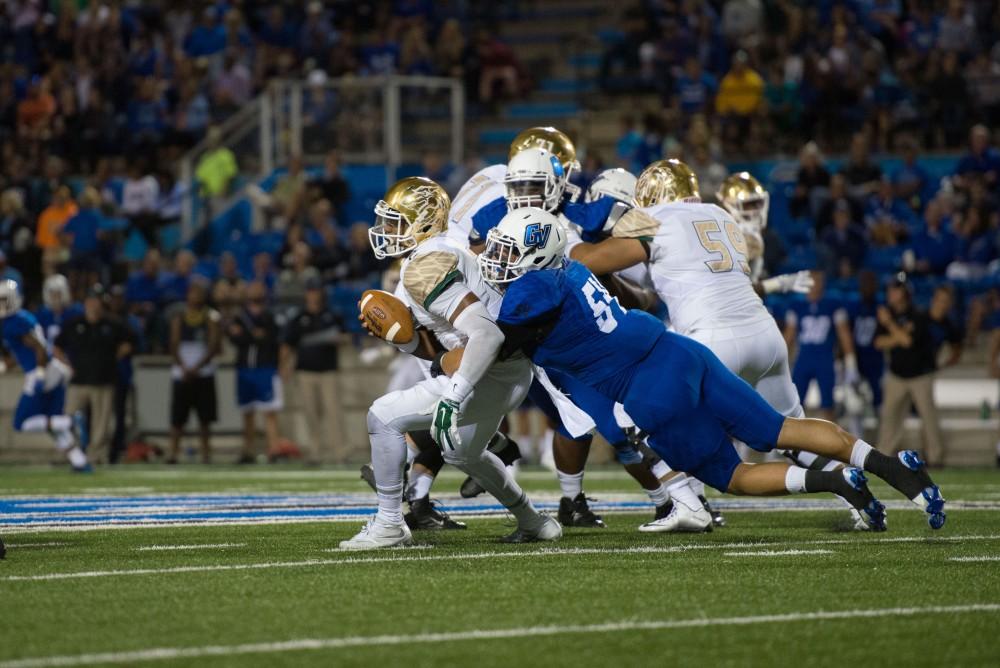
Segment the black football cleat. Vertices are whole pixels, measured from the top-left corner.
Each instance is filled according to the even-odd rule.
[[[606,528],[602,518],[590,509],[585,495],[581,492],[573,500],[563,497],[560,501],[558,513],[558,521],[565,527],[598,528]]]
[[[705,496],[701,495],[697,498],[699,498],[705,508],[710,514],[712,518],[712,525],[715,527],[726,527],[726,521],[721,512],[713,508],[708,501]]]
[[[485,492],[485,489],[474,479],[469,475],[462,483],[459,491],[461,497],[466,499],[473,498]]]
[[[421,530],[463,530],[467,528],[466,524],[452,519],[444,512],[436,508],[428,496],[410,502],[410,511],[404,515],[404,520],[409,528],[414,531]]]

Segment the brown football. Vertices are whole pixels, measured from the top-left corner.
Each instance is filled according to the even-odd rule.
[[[360,303],[360,311],[369,330],[375,335],[391,343],[398,344],[405,344],[412,341],[415,329],[411,313],[405,304],[391,293],[380,290],[368,290],[363,293]]]

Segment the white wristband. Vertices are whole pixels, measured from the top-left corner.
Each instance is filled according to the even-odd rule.
[[[413,338],[409,342],[402,344],[391,344],[400,351],[407,354],[412,354],[419,347],[419,336],[415,331]]]
[[[471,394],[474,388],[472,384],[462,376],[456,373],[450,378],[451,382],[448,388],[442,396],[446,399],[451,400],[459,404],[465,401]]]

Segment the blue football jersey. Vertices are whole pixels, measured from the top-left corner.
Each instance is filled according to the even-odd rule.
[[[61,331],[62,327],[69,321],[75,318],[83,315],[83,307],[79,304],[72,304],[58,314],[55,313],[49,308],[45,306],[39,308],[35,315],[39,325],[41,326],[50,349],[52,344]]]
[[[569,259],[562,268],[528,272],[511,283],[505,292],[497,322],[504,331],[535,330],[537,334],[522,347],[537,365],[560,370],[591,386],[597,386],[610,379],[625,382],[624,374],[646,356],[665,331],[663,323],[642,311],[626,311],[585,266]]]
[[[34,336],[44,347],[45,337],[41,327],[33,314],[26,310],[22,309],[3,319],[1,324],[4,344],[13,355],[25,373],[32,371],[37,367],[36,352],[22,341],[26,335]]]
[[[794,302],[789,309],[789,314],[794,314],[798,324],[798,334],[797,339],[800,355],[807,354],[821,354],[833,356],[836,339],[836,323],[842,318],[846,318],[846,313],[839,301],[827,298],[823,298],[816,302],[805,300]]]
[[[877,315],[878,304],[861,302],[851,309],[851,314],[854,344],[858,355],[873,354],[882,355],[881,351],[877,351],[874,346],[874,340],[878,326]]]

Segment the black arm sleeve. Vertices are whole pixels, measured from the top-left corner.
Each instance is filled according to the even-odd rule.
[[[504,360],[509,358],[517,352],[523,351],[526,356],[531,357],[538,345],[545,339],[555,326],[559,317],[559,310],[555,309],[547,312],[528,322],[520,324],[512,324],[501,321],[496,323],[506,338],[499,353],[499,359]]]

